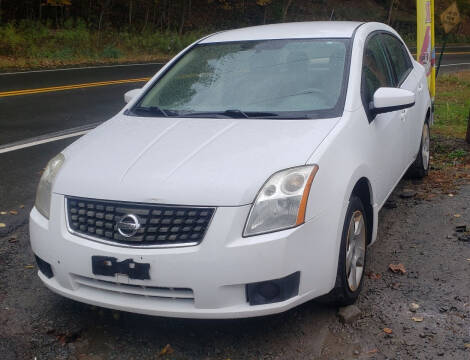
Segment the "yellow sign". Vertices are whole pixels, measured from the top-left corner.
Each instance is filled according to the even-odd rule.
[[[417,8],[417,61],[422,64],[425,68],[428,81],[428,86],[430,91],[431,97],[435,97],[435,56],[434,33],[434,0],[417,0],[416,6]]]
[[[460,16],[456,1],[454,3],[447,8],[441,15],[440,17],[441,23],[444,29],[445,33],[449,33],[460,21]]]

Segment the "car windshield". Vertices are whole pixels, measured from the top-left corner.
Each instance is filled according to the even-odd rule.
[[[344,104],[345,71],[348,58],[349,39],[288,39],[279,40],[247,41],[201,44],[195,46],[183,56],[153,85],[133,108],[131,113],[141,116],[220,117],[257,118],[311,118],[339,116]]]

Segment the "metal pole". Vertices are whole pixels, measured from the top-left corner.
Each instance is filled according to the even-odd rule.
[[[444,36],[443,44],[442,47],[438,63],[436,70],[436,73],[435,78],[437,78],[439,71],[443,55],[443,54],[445,50],[446,45],[448,36],[447,32]]]

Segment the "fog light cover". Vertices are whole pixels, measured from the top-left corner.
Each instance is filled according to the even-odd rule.
[[[48,278],[52,278],[53,276],[53,272],[50,264],[35,255],[35,257],[39,270]]]
[[[246,292],[247,300],[250,305],[258,305],[274,303],[284,301],[298,295],[300,279],[300,272],[296,272],[292,274],[280,279],[266,281],[248,284],[246,286]]]

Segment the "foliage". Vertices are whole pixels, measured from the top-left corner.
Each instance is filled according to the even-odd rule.
[[[435,101],[435,126],[432,128],[445,135],[450,135],[464,138],[465,136],[470,109],[470,71],[465,71],[454,74],[440,74],[437,80],[437,93]]]

